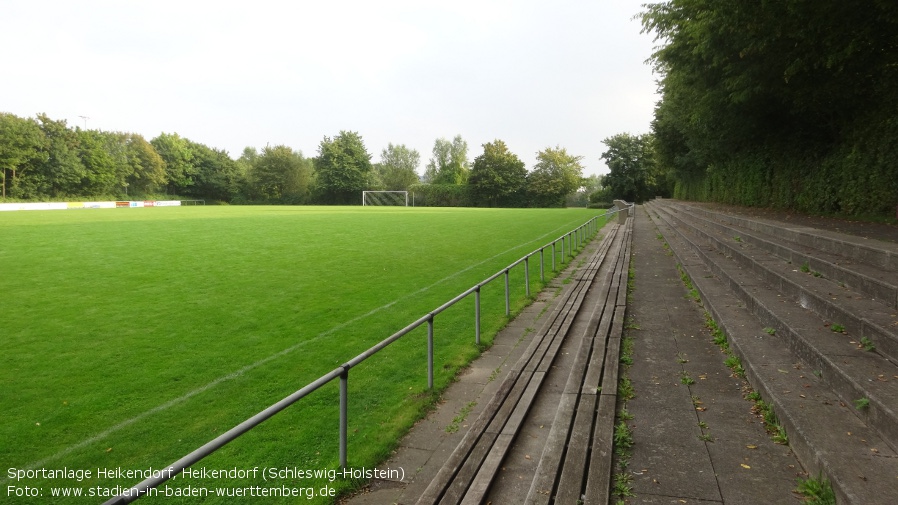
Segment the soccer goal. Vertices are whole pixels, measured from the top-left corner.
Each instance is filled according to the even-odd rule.
[[[363,191],[363,206],[408,206],[408,191]]]

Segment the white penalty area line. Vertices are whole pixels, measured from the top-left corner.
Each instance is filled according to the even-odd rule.
[[[403,300],[423,293],[438,285],[448,281],[464,273],[504,255],[526,246],[526,244],[516,246],[452,274],[437,281],[432,284],[344,322],[310,339],[299,342],[283,350],[245,366],[231,373],[220,377],[202,386],[110,427],[103,431],[66,448],[52,455],[24,466],[23,469],[30,469],[43,468],[49,463],[58,460],[75,451],[104,439],[109,436],[153,415],[185,402],[193,397],[205,392],[224,382],[238,378],[248,372],[332,334],[350,325],[391,307]],[[570,225],[563,225],[534,239],[530,243],[537,241],[553,234]],[[0,478],[0,484],[4,484],[10,481],[9,477]]]

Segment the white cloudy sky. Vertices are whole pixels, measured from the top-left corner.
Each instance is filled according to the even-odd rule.
[[[83,127],[87,115],[87,128],[142,133],[148,140],[167,131],[239,156],[244,147],[285,144],[313,157],[322,138],[347,130],[360,132],[375,162],[387,143],[404,144],[421,152],[422,172],[436,138],[460,135],[468,142],[471,160],[482,152],[481,144],[500,138],[531,168],[537,151],[557,144],[582,157],[587,174],[607,172],[600,157],[604,138],[621,132],[648,133],[656,96],[655,77],[646,63],[654,44],[651,35],[640,34],[640,23],[632,18],[645,0],[386,0],[252,1],[0,0],[0,110],[24,117],[41,112]]]

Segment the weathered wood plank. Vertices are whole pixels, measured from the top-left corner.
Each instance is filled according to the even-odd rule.
[[[599,404],[591,451],[584,503],[594,505],[604,505],[609,504],[612,468],[612,447],[616,399],[616,395],[604,394],[599,397]]]
[[[594,395],[581,395],[577,408],[574,425],[571,431],[559,482],[556,497],[556,503],[577,503],[581,498],[581,492],[584,484],[594,420],[596,415],[598,397]]]
[[[562,461],[570,430],[572,426],[578,398],[577,394],[562,394],[557,412],[546,441],[536,472],[524,505],[548,504],[553,495],[555,482],[560,471]]]

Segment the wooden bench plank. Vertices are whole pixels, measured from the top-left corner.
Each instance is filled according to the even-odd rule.
[[[594,431],[584,503],[594,505],[604,505],[609,504],[612,468],[612,454],[615,411],[617,396],[613,394],[602,394],[599,398],[598,414],[596,418],[596,425]]]
[[[492,449],[493,445],[499,433],[491,432],[489,433],[484,433],[465,461],[456,476],[449,485],[443,496],[439,501],[439,505],[456,505],[460,504],[472,480],[479,470],[482,463]]]
[[[525,501],[525,505],[533,505],[548,504],[552,497],[557,476],[560,471],[563,455],[573,421],[578,399],[577,394],[562,394],[558,408],[537,467],[535,476]]]
[[[576,504],[581,498],[581,492],[584,484],[594,420],[595,420],[598,397],[594,395],[581,395],[579,401],[573,428],[571,431],[559,482],[555,502]]]
[[[462,505],[479,505],[483,500],[507,452],[511,445],[516,433],[501,433],[498,436],[477,475],[471,483],[462,501]]]

